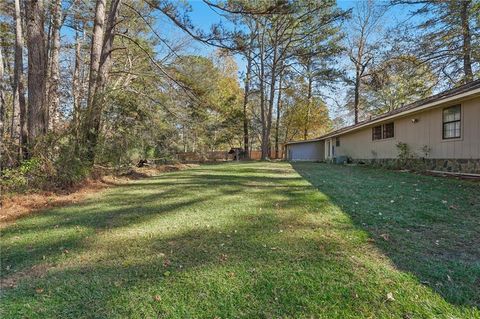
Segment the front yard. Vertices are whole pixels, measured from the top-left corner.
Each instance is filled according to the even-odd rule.
[[[258,163],[208,165],[137,181],[101,192],[77,205],[52,209],[20,220],[1,229],[1,273],[3,281],[0,317],[8,318],[315,318],[480,318],[480,184],[399,172],[311,163]]]

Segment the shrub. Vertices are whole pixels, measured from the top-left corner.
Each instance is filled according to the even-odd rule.
[[[42,189],[43,190],[69,187],[87,177],[90,172],[89,168],[81,161],[75,148],[76,144],[60,135],[51,135],[47,136],[36,145],[34,151],[35,156],[30,159],[21,161],[18,165],[8,168],[3,168],[0,180],[0,184],[2,191],[10,193],[20,193]]]
[[[37,184],[41,184],[45,179],[45,174],[43,174],[41,167],[41,162],[39,158],[34,158],[22,161],[18,167],[14,168],[8,168],[3,170],[0,182],[3,191],[10,192],[24,192]]]
[[[72,146],[66,145],[60,150],[58,158],[54,161],[55,173],[54,186],[63,188],[64,187],[69,187],[76,183],[81,181],[90,175],[90,168],[81,159],[74,150]]]

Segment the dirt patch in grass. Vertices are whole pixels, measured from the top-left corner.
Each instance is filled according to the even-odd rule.
[[[40,265],[35,265],[28,269],[28,270],[16,272],[8,276],[4,277],[0,279],[0,293],[6,289],[11,288],[15,288],[20,280],[27,278],[42,277],[46,274],[49,269],[53,267],[52,265],[48,264],[38,264]]]
[[[138,179],[155,176],[162,173],[179,171],[193,167],[200,166],[197,164],[183,164],[179,163],[179,164],[166,165],[152,166],[148,166],[140,168],[133,168],[119,176],[130,179]]]
[[[46,209],[77,203],[85,198],[89,195],[96,193],[101,190],[109,187],[121,185],[133,180],[155,176],[162,173],[182,170],[193,167],[198,166],[194,164],[176,164],[172,165],[162,165],[138,168],[133,168],[126,172],[117,176],[108,175],[100,177],[96,179],[88,179],[67,189],[62,189],[51,191],[36,192],[27,194],[19,194],[6,197],[0,200],[0,229],[13,221],[21,217],[42,211]]]

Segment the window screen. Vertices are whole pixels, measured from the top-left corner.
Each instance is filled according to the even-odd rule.
[[[379,126],[373,127],[372,130],[372,140],[380,140],[382,137],[382,127],[380,124]]]
[[[442,135],[444,139],[461,138],[461,109],[460,104],[456,106],[448,107],[443,110],[443,131]]]
[[[383,137],[384,139],[389,138],[393,138],[394,136],[394,123],[392,122],[393,123],[388,123],[383,125]]]

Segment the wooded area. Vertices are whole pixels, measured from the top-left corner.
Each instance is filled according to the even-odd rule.
[[[480,2],[476,0],[392,0],[388,2],[362,1],[345,10],[333,0],[219,1],[202,0],[215,15],[220,15],[225,23],[213,24],[208,32],[193,23],[191,17],[194,13],[188,3],[164,0],[5,0],[0,6],[0,111],[2,185],[14,189],[38,187],[42,185],[70,185],[90,175],[95,165],[120,167],[144,158],[171,159],[178,152],[206,152],[241,147],[245,150],[260,149],[262,159],[267,159],[272,148],[278,156],[281,144],[292,140],[313,138],[351,120],[332,116],[332,107],[348,110],[354,123],[429,95],[441,88],[452,87],[478,78],[480,71]],[[217,49],[210,55],[194,54],[190,49],[193,43],[200,43]],[[406,19],[392,23],[395,12],[407,12]],[[347,92],[345,99],[336,99],[342,92]],[[238,60],[245,62],[239,70]]]

